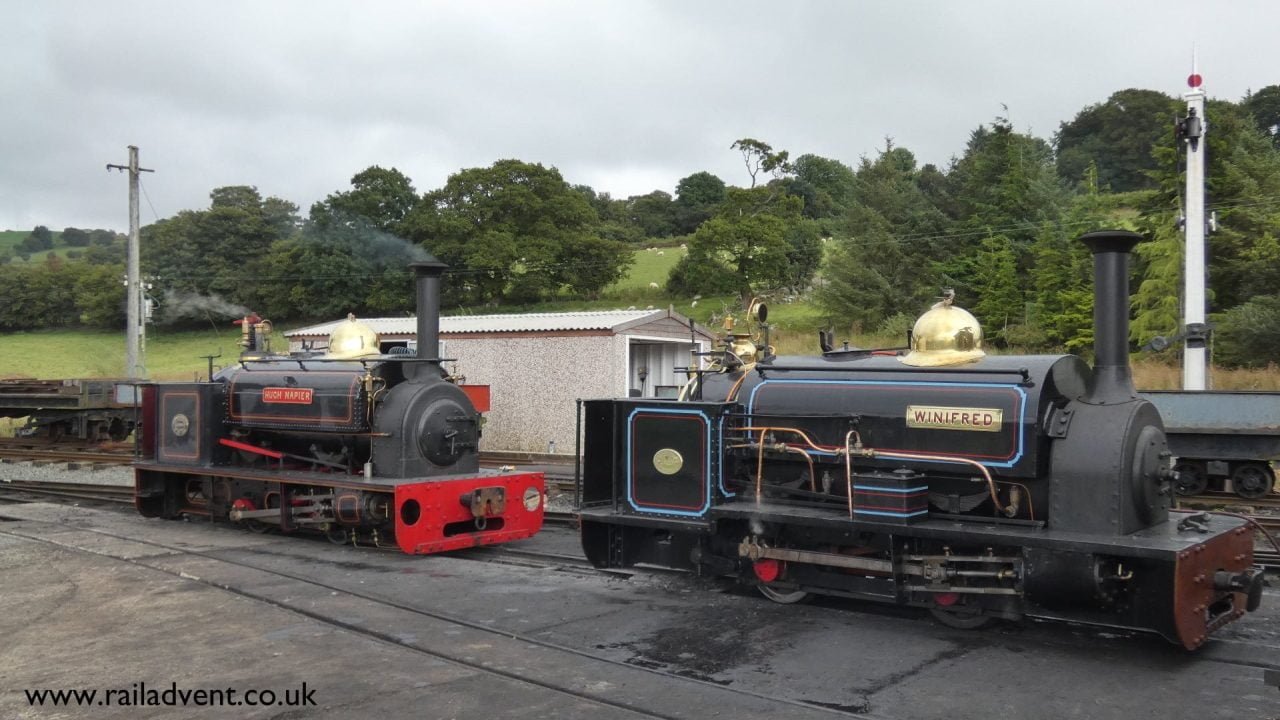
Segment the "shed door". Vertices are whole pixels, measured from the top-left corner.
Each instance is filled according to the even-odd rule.
[[[682,385],[686,382],[687,376],[682,370],[690,365],[691,359],[690,350],[694,346],[687,342],[660,342],[633,340],[630,343],[628,385],[631,395],[641,397],[674,397]]]

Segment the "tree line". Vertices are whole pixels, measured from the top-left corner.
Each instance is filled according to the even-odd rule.
[[[621,198],[566,181],[556,169],[511,158],[454,173],[441,188],[421,192],[396,168],[368,167],[301,216],[296,205],[245,186],[216,188],[207,209],[184,211],[143,228],[143,268],[163,290],[212,295],[283,318],[323,319],[346,314],[397,314],[413,310],[404,265],[425,249],[452,267],[444,301],[451,306],[522,304],[561,298],[594,298],[625,273],[635,249],[656,243],[689,248],[665,284],[670,297],[780,293],[811,298],[833,327],[898,334],[947,286],[981,319],[992,342],[1031,349],[1083,349],[1092,344],[1092,260],[1074,238],[1095,228],[1125,226],[1151,237],[1135,257],[1134,346],[1177,333],[1180,316],[1182,147],[1173,140],[1172,124],[1185,110],[1179,99],[1155,91],[1128,88],[1082,110],[1047,139],[1021,132],[1002,116],[973,130],[963,150],[944,166],[918,163],[913,152],[888,138],[878,152],[851,165],[832,158],[792,153],[755,138],[740,138],[727,149],[742,156],[745,181],[735,186],[709,172],[694,172],[666,191]],[[1217,223],[1209,238],[1211,308],[1217,332],[1215,359],[1243,365],[1270,361],[1280,340],[1280,84],[1233,101],[1208,102],[1208,198]],[[18,306],[0,313],[0,328],[55,322],[117,325],[122,312],[90,312],[90,303],[74,297],[55,308]],[[90,279],[103,265],[52,261],[42,268],[0,267],[0,290],[20,273],[63,275],[62,288],[84,287],[85,296],[112,303],[108,288]]]

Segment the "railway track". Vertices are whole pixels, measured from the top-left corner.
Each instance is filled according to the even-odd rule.
[[[1270,493],[1260,498],[1252,499],[1243,498],[1234,493],[1222,491],[1209,491],[1199,495],[1182,497],[1177,498],[1179,505],[1214,506],[1222,506],[1226,505],[1280,510],[1280,493]]]
[[[132,486],[38,481],[16,481],[0,480],[0,492],[19,493],[63,499],[90,500],[132,505],[134,501],[134,492]]]
[[[60,500],[84,500],[126,505],[133,505],[133,488],[129,486],[36,481],[0,481],[0,494],[13,494],[54,498]],[[547,510],[543,521],[548,525],[573,526],[577,524],[577,516],[575,512]],[[1259,563],[1269,568],[1280,569],[1280,553],[1276,553],[1264,542],[1258,546],[1255,556]],[[1246,515],[1274,535],[1280,532],[1280,515]],[[570,481],[569,490],[573,489]]]
[[[132,451],[106,451],[99,449],[39,449],[8,444],[0,444],[0,460],[15,462],[25,461],[51,463],[80,463],[104,465],[120,465],[130,463],[133,459]]]

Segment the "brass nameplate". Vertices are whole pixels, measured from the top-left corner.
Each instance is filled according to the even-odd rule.
[[[653,466],[658,472],[668,475],[673,475],[679,471],[683,466],[684,460],[680,452],[670,448],[665,448],[656,452],[653,458]]]
[[[1002,424],[1002,410],[987,408],[969,408],[934,406],[917,406],[913,405],[906,408],[906,422],[908,427],[922,429],[938,429],[993,432],[1001,431]]]

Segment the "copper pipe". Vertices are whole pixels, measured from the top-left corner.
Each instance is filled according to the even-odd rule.
[[[811,492],[816,492],[816,475],[812,456],[805,450],[784,445],[785,449],[791,452],[798,453],[804,456],[808,464],[810,475],[810,488]]]
[[[762,430],[759,442],[758,458],[756,474],[756,501],[758,505],[762,498],[762,478],[763,462],[764,440],[765,433]]]
[[[851,464],[851,447],[850,442],[851,438],[858,434],[854,431],[850,430],[846,435],[844,448],[847,491],[847,498],[849,517],[852,521],[854,517],[853,490]]]
[[[801,454],[807,459],[811,480],[810,487],[811,491],[816,492],[816,477],[814,465],[811,454],[802,449],[784,445],[780,448],[786,451]],[[762,443],[750,443],[736,444],[727,446],[729,449],[758,447],[763,455],[764,444]],[[761,488],[761,483],[762,467],[758,461],[757,476],[757,495]]]
[[[748,373],[744,371],[737,381],[732,385],[726,397],[726,402],[733,402],[738,391],[741,385],[745,379]]]
[[[764,427],[749,426],[735,429],[748,432],[786,432],[796,434],[813,450],[821,452],[834,452],[838,455],[840,448],[837,446],[819,446],[803,431],[797,428],[765,426]],[[856,443],[861,444],[860,436],[857,431],[850,431],[850,434],[858,438]]]

